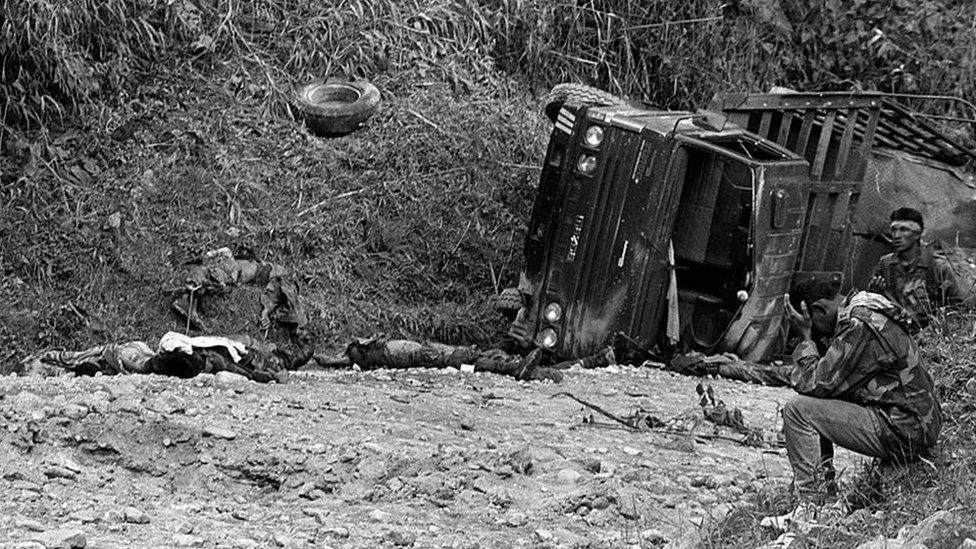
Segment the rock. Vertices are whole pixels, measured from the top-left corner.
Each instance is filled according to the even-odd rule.
[[[29,541],[33,541],[40,542],[47,549],[80,549],[87,547],[87,539],[84,532],[75,529],[65,528],[59,528],[34,535]]]
[[[142,402],[142,398],[138,395],[132,394],[121,396],[113,402],[111,410],[115,410],[121,412],[125,412],[139,415],[145,412]]]
[[[501,486],[486,475],[483,475],[476,478],[472,483],[472,488],[487,495],[491,504],[502,507],[506,507],[511,504],[513,500],[513,496],[509,490],[503,486]]]
[[[546,529],[540,528],[536,529],[534,533],[537,538],[542,541],[548,541],[553,540],[555,536],[553,532]]]
[[[68,518],[84,523],[91,523],[98,522],[101,518],[91,509],[83,509],[70,513]]]
[[[976,396],[976,376],[968,380],[965,385],[966,391],[971,395]]]
[[[553,531],[554,538],[559,544],[570,547],[576,547],[582,545],[581,537],[566,528],[558,528]]]
[[[648,529],[641,532],[640,536],[641,538],[641,547],[644,547],[648,545],[663,545],[667,540],[666,536],[658,529]]]
[[[389,513],[378,509],[374,509],[368,515],[370,520],[374,522],[384,523],[389,521],[392,515]]]
[[[145,407],[160,414],[167,415],[181,413],[187,411],[187,405],[185,400],[175,395],[166,392],[159,396],[146,402]]]
[[[348,538],[350,536],[350,532],[347,528],[341,526],[325,528],[322,531],[323,534],[334,537],[342,539]]]
[[[325,508],[313,507],[306,507],[301,510],[305,515],[316,519],[319,524],[325,524],[329,515],[331,514],[329,510]]]
[[[88,407],[77,403],[68,403],[61,411],[61,415],[74,420],[78,420],[82,419],[88,415],[90,411]]]
[[[685,528],[684,530],[678,533],[677,537],[669,541],[664,545],[664,549],[695,549],[702,545],[702,540],[698,528]]]
[[[115,524],[125,522],[125,514],[124,510],[120,509],[112,509],[107,511],[103,517],[103,520],[108,523]]]
[[[410,547],[414,545],[416,541],[416,535],[412,533],[395,530],[389,530],[383,536],[383,540],[394,546],[401,547]]]
[[[247,538],[240,538],[232,541],[232,547],[235,549],[255,549],[260,546],[257,541]]]
[[[172,540],[175,545],[181,547],[199,547],[204,545],[205,539],[201,537],[187,534],[178,533],[178,534],[173,535]]]
[[[239,392],[243,392],[251,382],[245,376],[227,371],[221,371],[213,376],[213,386],[219,389],[232,390]]]
[[[714,523],[719,524],[732,512],[732,506],[727,503],[721,503],[711,508],[708,513],[710,518]]]
[[[976,526],[969,524],[960,516],[950,511],[938,511],[916,525],[903,527],[899,532],[897,538],[890,539],[880,536],[857,546],[857,549],[895,549],[910,548],[955,547],[961,548],[969,538],[976,538]]]
[[[14,522],[15,527],[25,529],[31,531],[37,532],[41,532],[45,529],[43,525],[38,521],[31,519],[19,517]]]
[[[229,428],[217,425],[207,425],[202,430],[202,435],[227,440],[232,440],[237,437],[237,433]]]
[[[150,517],[144,512],[134,507],[125,507],[123,511],[124,522],[132,524],[148,524],[150,521]]]
[[[709,475],[705,480],[704,486],[709,489],[714,489],[727,487],[732,485],[736,481],[731,475]]]
[[[640,506],[638,501],[634,496],[626,495],[619,498],[618,505],[618,509],[621,516],[630,520],[636,520],[640,518]]]
[[[43,543],[33,541],[25,541],[23,542],[19,542],[12,545],[0,545],[4,549],[10,548],[11,549],[46,549]]]
[[[611,498],[606,495],[602,494],[597,494],[592,497],[588,502],[588,506],[593,509],[600,509],[600,510],[608,508],[612,503]]]
[[[755,549],[790,549],[802,547],[806,547],[806,537],[800,538],[799,542],[796,533],[791,532],[787,532],[782,534],[776,539],[758,547]]]
[[[641,450],[627,446],[623,446],[622,450],[626,455],[633,456],[639,455],[641,452]]]
[[[77,474],[78,473],[57,465],[49,465],[44,469],[43,474],[49,478],[62,478],[72,480],[76,478]]]
[[[512,469],[515,473],[526,475],[531,475],[534,471],[534,459],[532,453],[529,448],[526,446],[508,454],[505,459],[506,464],[510,465]]]
[[[135,394],[138,390],[134,383],[125,379],[116,378],[114,383],[107,383],[105,387],[106,390],[109,394],[111,400],[117,399],[123,396]]]
[[[971,523],[952,511],[938,511],[921,522],[916,526],[899,533],[898,539],[902,539],[904,547],[958,547],[968,538],[976,538],[976,524]]]
[[[959,549],[976,549],[976,539],[968,538],[959,546]]]
[[[528,518],[525,513],[517,512],[512,512],[504,516],[502,520],[502,524],[512,527],[519,527],[523,526],[528,522]]]
[[[710,506],[716,504],[718,501],[718,497],[711,493],[706,493],[698,497],[698,503],[704,506]]]
[[[557,474],[557,479],[560,483],[567,484],[575,484],[579,481],[582,476],[581,472],[571,469],[561,469]]]
[[[361,479],[368,482],[374,483],[385,477],[388,471],[388,465],[386,459],[381,456],[371,456],[362,460],[358,465],[356,470],[360,475]]]
[[[588,472],[595,474],[601,472],[602,463],[599,459],[593,458],[585,458],[577,461]]]

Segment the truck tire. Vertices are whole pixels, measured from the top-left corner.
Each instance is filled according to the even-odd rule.
[[[522,295],[518,288],[506,288],[498,295],[494,297],[493,306],[495,309],[507,317],[510,317],[510,320],[514,318],[518,311],[523,305]]]
[[[346,82],[317,80],[299,87],[295,92],[294,105],[300,116],[312,133],[325,137],[334,137],[348,134],[356,130],[376,111],[380,98],[379,90],[373,85],[365,81]]]
[[[555,86],[543,97],[544,111],[547,117],[554,123],[562,106],[567,103],[585,106],[603,106],[630,105],[630,102],[603,90],[581,84],[563,83]]]

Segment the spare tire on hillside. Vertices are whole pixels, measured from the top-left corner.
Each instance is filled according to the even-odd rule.
[[[584,84],[563,83],[555,86],[543,98],[544,111],[547,117],[554,123],[562,106],[567,103],[582,106],[605,106],[630,105],[630,102],[611,93]]]
[[[296,91],[294,105],[299,115],[314,134],[325,137],[335,137],[348,134],[360,128],[365,121],[376,111],[380,98],[379,90],[367,81],[326,81],[318,80],[299,87]]]

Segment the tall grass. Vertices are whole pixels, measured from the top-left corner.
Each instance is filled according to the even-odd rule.
[[[297,0],[57,0],[50,2],[2,0],[0,99],[5,127],[34,128],[75,111],[78,104],[153,76],[145,62],[164,51],[176,54],[191,67],[204,72],[220,64],[237,70],[234,92],[260,96],[273,110],[286,111],[292,84],[314,76],[391,77],[392,84],[421,80],[448,82],[460,93],[497,82],[499,69],[515,76],[537,93],[563,81],[579,81],[668,108],[701,107],[718,91],[761,91],[775,84],[807,90],[856,88],[900,92],[974,96],[976,85],[976,4],[951,0],[881,0],[872,3],[853,0],[755,0],[744,2],[645,0],[339,0],[332,2],[304,2]],[[960,115],[959,106],[945,106],[941,110]]]
[[[74,111],[79,104],[101,96],[122,91],[140,65],[151,59],[165,42],[169,14],[167,4],[148,0],[82,0],[39,2],[20,0],[3,0],[0,6],[0,101],[3,128],[37,129]]]
[[[580,81],[669,108],[703,107],[718,91],[764,91],[774,84],[802,90],[872,89],[889,92],[952,95],[973,98],[976,84],[976,3],[942,0],[864,2],[853,0],[759,0],[744,2],[645,0],[567,0],[556,2],[541,0],[486,0],[482,3],[495,19],[496,58],[500,66],[539,87],[562,81]],[[940,104],[936,109],[973,116],[957,105]]]

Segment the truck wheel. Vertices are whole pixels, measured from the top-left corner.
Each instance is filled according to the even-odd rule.
[[[555,86],[543,97],[544,111],[547,117],[554,123],[562,106],[567,103],[588,106],[604,106],[629,105],[629,102],[608,92],[592,87],[580,84],[564,83]]]
[[[493,304],[494,308],[511,320],[514,319],[518,311],[523,305],[523,301],[521,293],[517,288],[505,288],[499,295],[495,296]]]
[[[300,87],[296,90],[294,104],[299,114],[312,133],[325,137],[334,137],[348,134],[358,129],[376,111],[380,98],[379,90],[370,83],[365,81],[346,82],[317,80]]]

